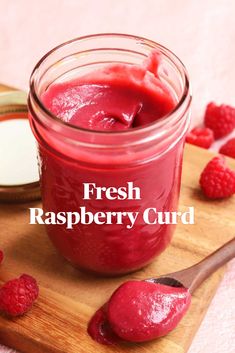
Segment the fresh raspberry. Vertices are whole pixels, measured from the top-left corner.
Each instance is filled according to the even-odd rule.
[[[229,140],[220,148],[219,152],[230,157],[235,158],[235,138],[233,138]]]
[[[207,149],[211,146],[214,141],[214,135],[212,130],[208,128],[204,128],[196,127],[190,131],[186,137],[186,142],[187,142],[194,145],[202,147]]]
[[[13,317],[17,316],[22,315],[28,311],[32,306],[34,302],[37,298],[39,293],[39,289],[36,280],[32,277],[28,275],[24,274],[19,278],[11,280],[4,285],[0,289],[0,310],[7,315]]]
[[[205,121],[205,126],[213,130],[215,139],[218,139],[232,132],[235,127],[235,108],[223,104],[219,106],[218,107],[215,103],[211,102],[207,106],[204,119]]]
[[[3,252],[4,251],[0,250],[0,265],[2,263],[4,256]]]
[[[200,178],[200,184],[203,191],[206,196],[211,199],[217,199],[229,197],[235,193],[235,171],[231,170],[230,168],[225,165],[225,160],[222,156],[218,156],[213,158],[206,166],[203,171]]]

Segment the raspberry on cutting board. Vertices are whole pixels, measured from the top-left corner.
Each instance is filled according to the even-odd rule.
[[[204,118],[205,126],[210,129],[213,130],[215,139],[218,139],[223,137],[227,135],[231,132],[232,132],[235,127],[235,108],[232,107],[228,105],[223,104],[221,105],[216,105],[216,104],[212,102],[207,105],[207,106]]]
[[[32,277],[28,275],[24,274],[22,276],[16,279],[11,280],[4,284],[0,289],[0,311],[9,316],[14,317],[22,315],[28,311],[32,306],[34,302],[37,298],[39,293],[39,289],[36,280]]]
[[[212,130],[208,128],[202,127],[196,127],[190,131],[187,135],[186,138],[186,142],[204,148],[209,149],[212,144],[214,141],[214,135]]]
[[[3,252],[4,251],[0,250],[0,265],[2,263],[4,256]]]
[[[235,158],[235,138],[233,138],[229,140],[220,148],[219,152],[223,154],[232,158]]]
[[[203,171],[200,177],[200,185],[203,192],[208,198],[213,199],[218,199],[225,198],[231,196],[235,193],[235,172],[228,167],[226,165],[224,157],[220,156],[213,158],[206,166]]]

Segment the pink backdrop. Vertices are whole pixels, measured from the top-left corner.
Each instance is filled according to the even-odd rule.
[[[101,32],[120,32],[141,35],[157,41],[173,50],[182,60],[188,68],[193,86],[193,124],[200,122],[204,108],[207,102],[213,99],[218,102],[223,102],[235,105],[235,5],[234,0],[110,0],[10,0],[0,0],[1,9],[0,22],[0,82],[9,84],[27,90],[29,77],[33,67],[40,57],[47,51],[56,45],[69,39],[83,35]],[[225,277],[200,328],[189,351],[191,353],[235,353],[235,262],[231,262]],[[0,353],[13,352],[0,346]]]

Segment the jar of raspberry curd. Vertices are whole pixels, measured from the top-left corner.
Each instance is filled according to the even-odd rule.
[[[127,273],[141,268],[149,263],[166,248],[172,237],[174,225],[156,221],[158,212],[172,212],[177,210],[180,187],[183,149],[186,134],[189,124],[189,112],[191,99],[188,75],[181,61],[168,49],[150,40],[134,36],[119,34],[99,34],[76,39],[61,45],[47,53],[38,63],[33,71],[30,84],[29,105],[31,127],[38,143],[41,186],[43,209],[47,232],[53,244],[66,259],[78,268],[104,275],[115,275]],[[54,213],[54,222],[45,217]]]

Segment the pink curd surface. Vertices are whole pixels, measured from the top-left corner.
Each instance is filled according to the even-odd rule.
[[[211,100],[235,105],[234,91],[235,79],[235,70],[234,66],[235,48],[233,44],[235,40],[235,29],[234,20],[235,4],[233,0],[197,0],[144,0],[98,0],[50,0],[46,1],[30,0],[21,0],[15,1],[1,0],[2,15],[0,21],[0,82],[28,90],[28,79],[34,65],[43,54],[56,45],[75,37],[88,34],[102,32],[120,32],[140,35],[157,41],[171,49],[180,57],[188,68],[193,86],[194,99],[193,104],[193,125],[197,125],[201,120],[205,105]],[[235,353],[235,260],[228,265],[226,274],[210,306],[206,316],[199,330],[196,335],[188,353]],[[0,353],[12,353],[13,351],[0,345]]]

